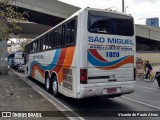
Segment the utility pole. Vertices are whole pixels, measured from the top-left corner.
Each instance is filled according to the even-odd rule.
[[[124,14],[124,0],[122,0],[122,11]]]

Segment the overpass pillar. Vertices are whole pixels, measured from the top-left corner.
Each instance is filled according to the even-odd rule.
[[[8,63],[7,56],[7,42],[4,40],[0,42],[0,74],[5,75],[9,74],[8,73],[8,66],[7,61]]]

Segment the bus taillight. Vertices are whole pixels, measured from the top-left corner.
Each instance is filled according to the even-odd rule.
[[[80,83],[83,84],[87,84],[87,69],[80,69]]]

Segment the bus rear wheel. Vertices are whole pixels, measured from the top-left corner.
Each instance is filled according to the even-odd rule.
[[[52,82],[52,88],[53,94],[56,98],[57,97],[59,96],[58,87],[58,81],[56,76],[54,76]]]
[[[49,74],[46,74],[45,79],[45,87],[47,92],[51,92],[52,88],[51,90],[51,80]]]

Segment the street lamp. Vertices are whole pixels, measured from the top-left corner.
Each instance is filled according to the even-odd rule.
[[[122,11],[124,14],[124,0],[122,0]]]

